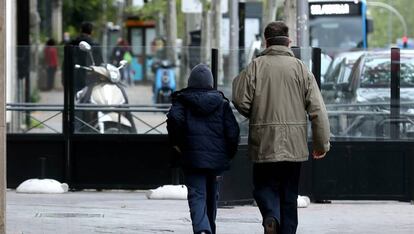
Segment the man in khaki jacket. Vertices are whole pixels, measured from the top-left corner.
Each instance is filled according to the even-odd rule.
[[[295,233],[298,224],[297,215],[297,205],[298,187],[301,162],[308,160],[309,155],[307,141],[307,116],[311,121],[313,144],[313,159],[322,159],[330,148],[329,137],[330,133],[327,112],[321,95],[316,82],[313,76],[299,59],[295,58],[289,47],[288,28],[283,22],[277,21],[267,25],[264,34],[267,47],[258,58],[254,59],[233,81],[233,104],[239,112],[249,119],[249,155],[254,164],[253,169],[254,196],[263,217],[263,225],[266,233]]]

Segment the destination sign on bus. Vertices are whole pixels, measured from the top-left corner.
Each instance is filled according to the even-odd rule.
[[[346,3],[313,3],[309,4],[310,13],[310,17],[322,16],[353,15],[361,15],[360,5],[358,4]]]

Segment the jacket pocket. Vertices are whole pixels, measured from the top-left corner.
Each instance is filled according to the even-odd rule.
[[[303,160],[303,159],[308,157],[309,153],[308,151],[307,136],[307,125],[305,124],[297,124],[293,125],[289,125],[287,129],[287,135],[286,133],[287,138],[286,143],[286,151],[288,151],[293,159],[296,161],[297,160]]]
[[[258,149],[260,145],[260,143],[262,139],[262,135],[263,127],[260,125],[250,125],[249,130],[249,147],[254,147],[252,148]]]
[[[262,159],[267,159],[274,160],[279,153],[281,152],[284,147],[286,136],[285,138],[286,133],[286,129],[284,125],[260,125],[251,127],[252,132],[251,142],[252,146],[256,147],[259,159],[264,160]]]
[[[280,155],[285,147],[286,137],[286,126],[284,125],[268,125],[270,126],[266,126],[266,128],[263,132],[263,136],[265,140],[262,143],[260,151],[264,158],[264,159],[277,160]]]

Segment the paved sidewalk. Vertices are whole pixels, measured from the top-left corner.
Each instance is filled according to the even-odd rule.
[[[187,201],[181,200],[147,200],[144,193],[139,191],[81,192],[71,192],[64,194],[18,194],[13,190],[8,190],[7,195],[7,234],[14,234],[58,234],[72,233],[77,234],[100,233],[134,233],[139,234],[162,233],[192,233]],[[414,204],[390,201],[333,201],[333,204],[312,204],[307,208],[299,208],[299,234],[316,234],[351,233],[355,234],[382,233],[414,233]],[[260,214],[256,206],[237,206],[219,209],[217,218],[218,234],[262,234]]]

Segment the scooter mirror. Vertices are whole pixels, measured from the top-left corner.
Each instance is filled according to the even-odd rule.
[[[120,63],[121,66],[124,66],[128,64],[128,61],[126,60],[121,60]]]
[[[81,41],[79,44],[79,48],[83,51],[90,51],[91,49],[91,48],[90,44],[85,41]]]

